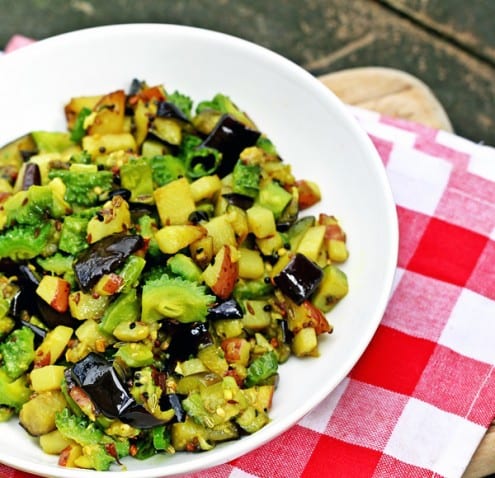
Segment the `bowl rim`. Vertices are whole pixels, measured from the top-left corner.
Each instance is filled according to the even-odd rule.
[[[85,28],[52,36],[2,56],[0,60],[0,71],[5,70],[49,49],[60,42],[77,43],[89,37],[100,36],[107,34],[152,35],[182,34],[222,42],[229,42],[235,47],[256,56],[267,58],[290,73],[302,79],[315,94],[339,115],[339,119],[367,152],[370,160],[374,162],[374,171],[384,197],[386,208],[386,215],[381,219],[388,224],[389,230],[388,240],[391,248],[381,293],[375,300],[373,320],[369,321],[367,329],[361,333],[358,346],[354,347],[355,352],[347,357],[347,362],[340,367],[342,371],[329,386],[312,395],[306,405],[279,419],[266,431],[261,430],[238,441],[236,453],[229,455],[229,461],[239,457],[269,442],[290,428],[321,402],[345,378],[371,341],[383,316],[392,291],[398,258],[399,238],[399,230],[397,214],[391,188],[381,159],[370,138],[347,107],[325,86],[313,75],[291,60],[263,46],[230,34],[198,27],[165,23],[120,23]],[[204,453],[201,460],[192,460],[188,468],[184,470],[184,464],[164,464],[152,469],[143,470],[130,470],[125,472],[129,478],[142,478],[145,472],[147,478],[195,472],[227,462],[223,459]],[[28,466],[16,459],[4,459],[0,454],[0,459],[8,465],[22,470],[69,478],[88,478],[98,471],[62,469],[60,474],[54,474],[53,466],[40,463]],[[106,475],[112,475],[123,471],[108,471]]]

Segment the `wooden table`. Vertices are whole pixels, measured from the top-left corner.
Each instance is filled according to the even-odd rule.
[[[135,3],[124,0],[22,0],[0,0],[0,49],[15,32],[39,39],[66,31],[103,24],[131,22],[159,22],[184,24],[226,32],[258,43],[282,54],[317,75],[321,75],[349,68],[368,66],[386,66],[408,72],[426,83],[444,107],[458,135],[495,146],[495,36],[493,32],[495,13],[495,1],[489,0],[453,0],[200,0],[141,0]]]

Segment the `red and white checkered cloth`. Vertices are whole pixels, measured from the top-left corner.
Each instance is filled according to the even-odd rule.
[[[345,380],[315,409],[287,432],[260,448],[230,463],[190,476],[194,478],[319,478],[460,477],[495,414],[495,149],[477,144],[452,134],[358,109],[351,109],[374,143],[385,165],[395,198],[400,223],[400,245],[398,269],[393,294],[382,321],[369,347]],[[0,478],[31,478],[31,475],[0,465]]]

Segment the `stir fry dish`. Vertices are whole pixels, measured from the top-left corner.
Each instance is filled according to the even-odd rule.
[[[271,141],[227,95],[219,94],[194,106],[192,99],[179,91],[167,92],[164,86],[133,79],[128,91],[118,90],[103,95],[74,97],[65,105],[66,131],[34,131],[0,148],[0,421],[16,420],[47,454],[57,455],[59,465],[104,471],[124,466],[121,458],[145,459],[158,454],[208,451],[218,443],[255,433],[270,422],[269,414],[279,376],[279,366],[291,357],[317,357],[319,336],[333,332],[326,315],[348,292],[347,278],[340,265],[348,258],[345,232],[332,214],[300,214],[322,198],[315,182],[296,178]]]

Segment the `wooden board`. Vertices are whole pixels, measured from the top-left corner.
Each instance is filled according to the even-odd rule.
[[[320,80],[344,102],[348,104],[372,110],[393,117],[400,118],[424,124],[437,129],[441,129],[452,132],[453,128],[443,107],[433,93],[423,82],[411,75],[396,69],[373,67],[366,68],[355,68],[320,76]]]

